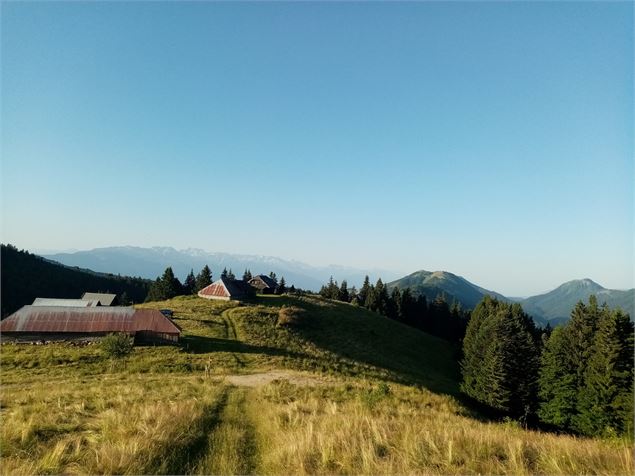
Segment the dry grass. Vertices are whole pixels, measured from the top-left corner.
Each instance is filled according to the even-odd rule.
[[[356,386],[343,387],[338,389],[299,389],[287,384],[272,384],[259,390],[256,416],[260,442],[269,442],[262,450],[261,473],[266,474],[560,474],[633,474],[632,447],[625,441],[608,442],[527,431],[513,424],[483,423],[467,416],[461,406],[451,398],[432,394],[428,391],[393,385],[388,392]]]
[[[184,347],[139,347],[114,370],[97,346],[76,347],[60,344],[41,346],[1,345],[0,429],[1,474],[89,473],[94,474],[246,474],[634,474],[632,445],[622,440],[605,441],[527,431],[515,424],[480,421],[451,396],[457,384],[450,349],[442,342],[356,308],[313,298],[267,297],[250,306],[185,297],[143,306],[174,309],[177,322],[184,330]],[[215,374],[251,373],[281,369],[310,370],[322,378],[328,373],[329,385],[307,386],[276,382],[257,388],[227,386],[211,378],[202,378],[204,365],[211,362]],[[291,320],[301,314],[302,326],[278,325],[282,316]]]
[[[177,472],[188,464],[183,458],[204,436],[207,415],[224,390],[222,386],[207,383],[195,378],[163,379],[127,377],[107,380],[100,378],[61,382],[56,385],[45,383],[2,388],[2,473],[7,474],[105,473],[110,474],[135,473],[139,474]]]

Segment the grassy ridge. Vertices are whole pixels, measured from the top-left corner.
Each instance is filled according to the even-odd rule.
[[[148,305],[144,307],[172,308],[183,333],[183,347],[137,347],[127,361],[114,365],[94,346],[78,347],[60,344],[41,346],[7,345],[1,347],[0,448],[3,474],[66,473],[144,474],[377,474],[381,473],[504,474],[631,474],[633,470],[632,445],[622,440],[604,441],[526,431],[512,423],[481,422],[456,399],[457,371],[452,348],[444,342],[349,305],[312,298],[263,297],[246,306],[231,302],[211,302],[189,296]],[[223,382],[223,375],[262,372],[276,369],[309,370],[318,384],[307,386],[278,381],[259,387],[236,387]],[[204,374],[208,365],[212,376]]]

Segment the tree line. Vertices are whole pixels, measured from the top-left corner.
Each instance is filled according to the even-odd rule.
[[[633,435],[633,362],[634,328],[629,316],[618,309],[612,310],[605,305],[599,306],[595,296],[590,296],[588,304],[579,302],[571,313],[571,318],[566,324],[546,333],[540,332],[519,304],[506,303],[487,296],[476,307],[472,313],[463,343],[462,376],[461,391],[477,401],[526,423],[539,422],[559,430],[591,436]]]
[[[462,308],[459,302],[449,304],[443,294],[440,294],[429,304],[425,295],[414,296],[408,288],[401,290],[395,286],[390,292],[380,277],[374,285],[370,283],[369,277],[366,276],[362,286],[358,291],[354,286],[349,288],[346,279],[339,284],[331,277],[328,283],[320,288],[319,294],[323,297],[349,303],[363,307],[379,314],[452,342],[460,342],[464,335],[470,313]]]
[[[63,298],[79,299],[84,292],[96,292],[113,293],[119,295],[122,304],[140,303],[144,301],[152,282],[146,279],[95,272],[88,270],[67,266],[48,260],[24,250],[20,250],[11,244],[6,245],[2,244],[0,258],[2,264],[1,275],[1,314],[3,318],[25,305],[31,304],[36,297]]]

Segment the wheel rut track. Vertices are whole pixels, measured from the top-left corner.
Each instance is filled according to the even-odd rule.
[[[255,430],[247,409],[247,403],[251,393],[246,388],[228,387],[223,404],[219,409],[217,416],[216,424],[210,427],[203,450],[199,454],[197,460],[190,465],[187,474],[239,474],[243,475],[256,474],[257,447]]]
[[[225,329],[225,338],[234,342],[239,343],[240,341],[238,334],[236,330],[236,326],[234,321],[231,316],[234,311],[240,307],[227,309],[220,314],[223,320]],[[246,366],[246,362],[243,356],[236,352],[230,352],[235,361],[237,366],[242,368]]]

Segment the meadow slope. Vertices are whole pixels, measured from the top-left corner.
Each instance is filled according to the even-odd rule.
[[[210,302],[192,296],[141,306],[174,309],[176,323],[184,330],[181,347],[137,347],[125,361],[111,363],[96,346],[76,347],[59,343],[40,346],[3,344],[1,349],[0,450],[2,474],[69,473],[146,474],[363,474],[394,473],[473,474],[633,474],[632,444],[623,440],[604,441],[525,430],[513,422],[491,422],[480,417],[458,400],[458,369],[454,359],[454,349],[445,342],[353,306],[317,298],[261,297],[252,303]],[[239,378],[255,374],[272,376],[244,386]]]

